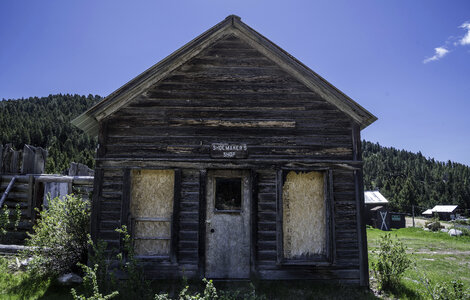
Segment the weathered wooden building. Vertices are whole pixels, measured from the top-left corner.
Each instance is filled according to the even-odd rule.
[[[362,218],[364,201],[360,132],[377,118],[286,52],[245,24],[236,16],[230,16],[132,80],[74,120],[73,124],[99,139],[96,162],[91,232],[94,239],[103,239],[113,246],[119,246],[120,240],[114,229],[122,224],[131,226],[137,253],[149,276],[175,278],[180,276],[217,278],[308,279],[368,285],[366,236]]]

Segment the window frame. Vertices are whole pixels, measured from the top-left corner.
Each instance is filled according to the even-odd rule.
[[[333,205],[333,173],[331,169],[327,167],[323,168],[315,168],[285,168],[278,170],[276,178],[277,191],[276,212],[277,210],[276,221],[277,262],[278,265],[330,265],[334,263],[335,250],[334,243],[334,228]],[[323,173],[324,181],[324,191],[326,231],[326,245],[325,254],[317,255],[313,255],[307,258],[298,259],[286,258],[284,256],[283,211],[283,188],[287,175],[290,171],[299,172],[319,172]]]
[[[213,208],[214,213],[219,214],[227,213],[234,214],[241,214],[242,212],[242,208],[244,203],[243,194],[244,185],[243,181],[243,177],[237,176],[233,176],[231,177],[227,175],[228,176],[222,176],[216,175],[218,176],[214,176],[214,188],[213,186],[214,192],[214,196],[217,197],[217,179],[223,179],[227,180],[232,179],[238,179],[240,184],[240,208],[238,209],[220,209],[220,210],[216,208],[217,204],[217,198],[214,199],[214,210]]]
[[[177,264],[178,241],[179,225],[179,212],[181,193],[181,169],[177,168],[165,167],[157,168],[153,167],[139,167],[135,168],[127,168],[124,173],[123,188],[127,188],[127,190],[124,194],[127,199],[123,201],[123,207],[125,208],[123,211],[127,210],[127,218],[122,218],[121,223],[127,225],[132,240],[135,236],[135,218],[131,213],[130,209],[132,200],[132,171],[145,170],[170,170],[174,171],[174,176],[173,209],[170,219],[170,249],[168,255],[136,255],[135,258],[142,260],[166,264],[168,263]],[[121,241],[121,249],[124,247]]]

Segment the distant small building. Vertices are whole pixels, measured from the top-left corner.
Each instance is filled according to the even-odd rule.
[[[388,200],[378,191],[365,191],[364,194],[365,198],[365,203],[366,207],[370,206],[372,207],[381,206],[385,206],[388,204]]]
[[[436,205],[434,208],[426,210],[421,214],[428,217],[432,217],[435,214],[437,214],[440,220],[448,220],[455,219],[456,212],[458,207],[458,205]]]
[[[390,212],[388,209],[388,200],[378,191],[364,191],[365,207],[365,223],[379,229],[387,231],[393,228],[397,229],[406,227],[405,215],[404,213]]]
[[[433,212],[432,209],[428,209],[422,213],[423,216],[428,217],[432,217]]]
[[[378,191],[364,191],[365,216],[365,223],[374,227],[381,228],[378,216],[379,216],[380,212],[385,213],[388,209],[388,200]]]

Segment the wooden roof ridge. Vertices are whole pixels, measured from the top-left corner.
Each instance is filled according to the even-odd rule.
[[[243,40],[269,58],[313,91],[348,115],[358,123],[362,129],[374,122],[377,118],[357,103],[305,65],[271,41],[241,21],[240,16],[230,15],[222,21],[189,42],[140,74],[109,95],[104,99],[70,122],[90,135],[97,136],[99,128],[98,123],[144,92],[153,85],[167,76],[174,70],[185,63],[221,38],[230,35],[234,35]]]

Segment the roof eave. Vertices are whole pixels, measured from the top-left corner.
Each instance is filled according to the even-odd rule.
[[[237,35],[243,35],[244,39],[273,60],[289,73],[301,81],[309,88],[350,116],[363,129],[374,122],[377,118],[326,80],[274,43],[241,21],[238,16],[230,15],[222,21],[180,48],[121,87],[72,121],[71,123],[94,137],[98,134],[99,122],[145,91],[151,85],[167,76],[170,72],[196,55],[215,40],[219,36],[223,35],[228,27],[235,28],[239,30],[230,30]]]
[[[337,88],[279,46],[243,22],[239,18],[234,20],[234,26],[244,33],[249,39],[252,35],[257,38],[251,40],[255,43],[258,43],[266,47],[278,56],[280,61],[277,61],[278,65],[284,66],[287,71],[296,77],[308,87],[317,93],[325,99],[335,105],[341,110],[351,116],[359,125],[362,130],[377,120],[378,118],[368,111],[355,101],[342,92]],[[289,62],[290,64],[283,64],[283,62]]]
[[[188,52],[193,53],[197,44],[209,40],[210,37],[215,36],[226,28],[234,23],[234,19],[239,19],[239,17],[234,15],[230,15],[220,22],[195,38],[178,49],[125,84],[98,103],[71,121],[72,124],[90,135],[95,136],[98,134],[98,125],[99,121],[111,114],[121,107],[122,102],[128,100],[136,95],[147,86],[144,83],[150,81],[154,83],[153,77],[157,75],[163,76],[168,72],[164,72],[166,68],[175,67],[172,63],[176,58],[179,58]],[[199,50],[202,50],[204,45],[200,45]],[[186,61],[185,59],[181,64]]]

